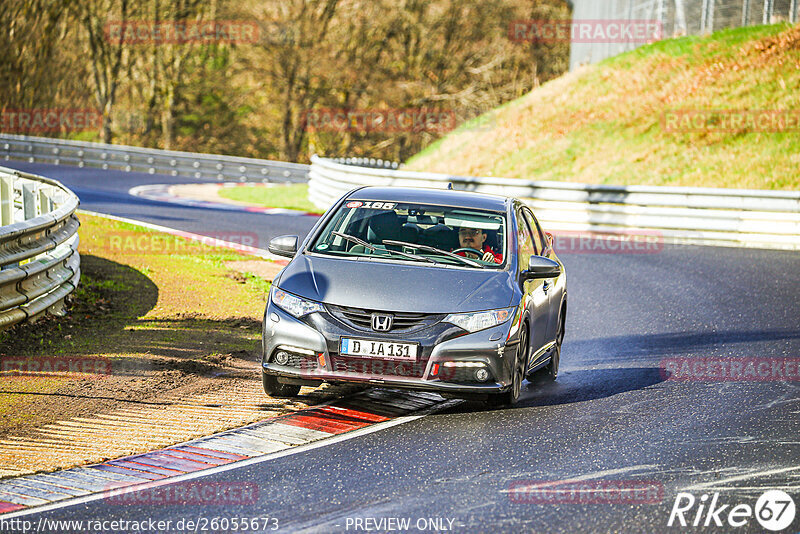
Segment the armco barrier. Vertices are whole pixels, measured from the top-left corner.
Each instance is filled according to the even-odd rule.
[[[411,186],[443,189],[452,182],[454,189],[480,192],[520,198],[533,208],[537,217],[546,229],[557,231],[620,234],[642,233],[659,235],[665,243],[702,244],[800,250],[800,192],[673,187],[592,185],[562,182],[543,182],[491,177],[470,177],[361,167],[314,156],[312,160],[309,184],[309,199],[321,209],[326,209],[347,191],[365,185]]]
[[[45,313],[63,315],[64,298],[76,288],[80,278],[80,259],[77,251],[79,222],[74,214],[79,202],[74,193],[55,181],[10,169],[0,167],[0,331],[19,322],[33,319]]]
[[[306,182],[309,166],[300,164],[248,158],[162,150],[119,145],[64,140],[20,135],[0,134],[0,159],[67,165],[186,177],[199,180],[250,182]]]

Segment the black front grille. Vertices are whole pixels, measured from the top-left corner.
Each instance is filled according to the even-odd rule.
[[[475,383],[477,384],[489,382],[489,379],[482,382],[475,377],[476,368],[470,367],[446,367],[442,366],[439,371],[437,377],[441,380],[449,382],[466,383]],[[489,377],[491,380],[491,372]]]
[[[445,315],[441,314],[408,313],[400,312],[390,312],[364,309],[358,308],[327,305],[328,311],[335,317],[347,324],[357,329],[367,331],[372,331],[372,313],[378,313],[393,316],[393,323],[390,331],[405,332],[411,331],[433,325],[444,319]]]
[[[384,360],[361,358],[353,358],[341,356],[332,357],[333,369],[337,372],[346,372],[372,376],[395,376],[413,378],[422,378],[427,364],[423,362],[411,362]]]
[[[286,351],[289,356],[288,361],[284,366],[298,368],[302,370],[314,370],[318,368],[318,362],[315,356],[297,354]],[[275,363],[275,356],[273,353],[272,362]],[[280,352],[278,349],[275,353]]]

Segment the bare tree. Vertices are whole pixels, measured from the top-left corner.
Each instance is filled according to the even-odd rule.
[[[59,100],[59,95],[67,95],[66,99],[75,98],[71,91],[74,87],[67,78],[70,70],[81,69],[72,64],[62,48],[70,31],[66,15],[68,6],[74,0],[18,0],[0,3],[0,50],[4,50],[0,57],[0,92],[3,96],[0,108],[31,108],[35,106],[51,106]]]
[[[102,116],[102,141],[110,144],[112,140],[112,114],[119,84],[119,75],[123,65],[123,54],[126,48],[125,39],[108,39],[106,22],[111,22],[110,16],[118,17],[113,22],[125,27],[131,15],[129,0],[80,0],[70,4],[70,9],[85,31],[89,46],[91,71],[94,84],[94,95]]]

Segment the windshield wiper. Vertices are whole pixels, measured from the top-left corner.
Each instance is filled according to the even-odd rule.
[[[330,232],[336,236],[344,239],[354,243],[358,245],[364,246],[364,247],[372,252],[376,251],[376,247],[361,239],[357,237],[335,231]]]
[[[486,266],[474,260],[460,256],[451,252],[445,251],[432,246],[410,243],[392,240],[384,240],[383,243],[386,244],[398,246],[406,246],[441,254],[458,260],[468,265],[484,269],[486,268]]]
[[[378,248],[355,236],[342,233],[335,231],[331,231],[332,234],[339,237],[362,246],[374,253]],[[423,261],[436,264],[437,262],[430,258],[414,254],[387,249],[382,249],[389,253],[398,255],[418,261]],[[387,244],[387,241],[383,242]]]

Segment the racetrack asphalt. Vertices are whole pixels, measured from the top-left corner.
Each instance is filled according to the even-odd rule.
[[[677,359],[711,358],[728,362],[779,362],[800,358],[800,252],[690,246],[667,246],[650,254],[561,253],[569,280],[569,308],[560,379],[554,384],[523,384],[523,400],[515,408],[489,409],[470,403],[381,431],[198,479],[208,483],[255,482],[259,488],[254,502],[199,506],[156,503],[144,493],[139,504],[121,505],[101,500],[30,515],[28,519],[172,521],[169,531],[177,531],[178,521],[219,518],[275,518],[280,531],[339,532],[390,531],[389,518],[409,519],[410,532],[436,526],[457,532],[763,532],[755,517],[738,529],[725,522],[734,504],[754,505],[764,490],[779,488],[791,495],[800,509],[800,380],[771,374],[760,379],[679,380],[662,369]],[[316,218],[203,210],[143,200],[126,194],[131,187],[151,183],[187,183],[170,177],[3,161],[8,166],[59,179],[81,197],[82,208],[198,233],[251,230],[264,239],[287,233],[305,235]],[[717,492],[718,506],[729,505],[720,516],[722,528],[703,512],[698,527],[666,527],[678,492],[709,496],[705,510]],[[781,532],[800,531],[800,516]],[[699,509],[697,504],[684,514],[691,523]]]

